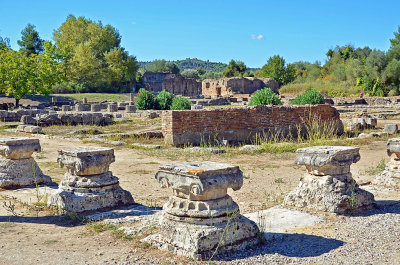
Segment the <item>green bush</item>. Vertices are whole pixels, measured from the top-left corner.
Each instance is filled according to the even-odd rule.
[[[156,109],[165,110],[171,109],[170,108],[170,107],[174,98],[174,95],[170,93],[165,90],[164,90],[158,94],[155,99],[155,105]]]
[[[309,104],[313,105],[318,104],[325,104],[324,97],[321,93],[316,90],[311,88],[312,89],[307,89],[304,93],[296,97],[290,104],[295,105],[302,105]]]
[[[191,109],[191,104],[190,100],[186,98],[181,96],[178,96],[173,99],[170,109],[173,110],[178,110]]]
[[[152,109],[154,106],[154,97],[152,93],[144,89],[140,89],[138,95],[135,99],[135,105],[137,109],[141,110],[145,110]]]
[[[277,94],[273,92],[270,88],[265,88],[255,92],[251,98],[249,105],[251,106],[258,105],[281,105],[282,103]]]

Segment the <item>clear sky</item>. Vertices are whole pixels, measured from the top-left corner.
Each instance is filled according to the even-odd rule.
[[[42,39],[52,40],[52,32],[63,23],[68,15],[82,16],[111,25],[118,29],[122,37],[122,46],[141,61],[160,59],[172,60],[194,58],[227,63],[232,59],[243,61],[249,67],[260,67],[266,63],[268,57],[278,54],[284,57],[288,63],[298,61],[325,62],[327,50],[336,46],[351,44],[357,47],[367,46],[386,51],[390,45],[389,40],[400,24],[400,0],[394,0],[302,0],[285,1],[229,0],[156,0],[96,1],[88,0],[50,1],[0,0],[0,36],[10,38],[12,48],[18,49],[17,41],[21,36],[20,31],[29,23],[34,24]]]

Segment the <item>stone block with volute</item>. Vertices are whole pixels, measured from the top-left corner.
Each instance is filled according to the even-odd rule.
[[[163,212],[160,222],[160,232],[157,239],[160,247],[171,250],[178,254],[189,256],[196,259],[211,258],[214,254],[240,250],[251,245],[257,244],[257,237],[258,229],[255,223],[240,215],[239,207],[227,193],[227,189],[239,190],[243,184],[243,175],[239,167],[221,163],[209,162],[188,162],[179,164],[161,166],[155,177],[163,188],[171,187],[173,191],[173,195],[163,207]]]
[[[63,208],[67,210],[76,212],[99,211],[123,206],[133,204],[134,201],[130,193],[120,187],[118,178],[114,176],[109,169],[109,165],[115,161],[114,150],[110,148],[96,147],[81,147],[68,150],[60,150],[57,161],[61,167],[66,167],[67,171],[57,190],[52,196],[49,203]]]
[[[339,146],[317,146],[315,147],[301,148],[296,151],[296,162],[297,164],[306,166],[307,172],[300,180],[299,184],[293,191],[288,194],[284,200],[285,205],[313,210],[340,213],[371,207],[374,203],[374,198],[373,194],[359,188],[350,171],[350,165],[360,160],[359,148]]]
[[[391,160],[386,164],[385,170],[378,175],[372,182],[373,185],[384,186],[382,187],[400,189],[400,138],[393,138],[388,140],[387,145],[387,153]]]
[[[49,176],[44,175],[34,159],[31,157],[34,152],[41,152],[41,147],[38,139],[12,137],[14,138],[0,138],[0,187],[9,187],[13,186],[17,187],[22,186],[28,186],[36,184],[47,184],[53,182]]]

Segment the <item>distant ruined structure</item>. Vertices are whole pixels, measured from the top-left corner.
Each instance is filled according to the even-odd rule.
[[[179,95],[191,97],[196,97],[201,95],[201,83],[191,78],[186,78],[179,74],[174,74],[167,72],[146,72],[143,76],[143,80],[144,88],[149,91],[154,92],[161,92],[163,89],[175,95]]]
[[[234,77],[230,78],[208,79],[203,80],[202,85],[202,94],[209,96],[228,96],[236,94],[251,94],[258,90],[268,87],[273,91],[278,94],[279,88],[278,82],[273,79],[269,78],[240,77]]]

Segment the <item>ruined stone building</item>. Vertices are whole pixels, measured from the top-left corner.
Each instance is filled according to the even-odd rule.
[[[191,97],[196,97],[201,95],[201,83],[191,78],[186,78],[179,74],[174,74],[167,72],[146,72],[143,76],[143,84],[145,89],[152,92],[160,92],[165,89],[167,91],[173,94]]]
[[[240,77],[233,77],[231,78],[209,79],[203,80],[202,85],[202,95],[215,96],[219,95],[222,96],[227,96],[237,94],[251,94],[260,89],[267,87],[272,88],[270,89],[278,94],[279,88],[278,82],[273,79],[269,78]]]

